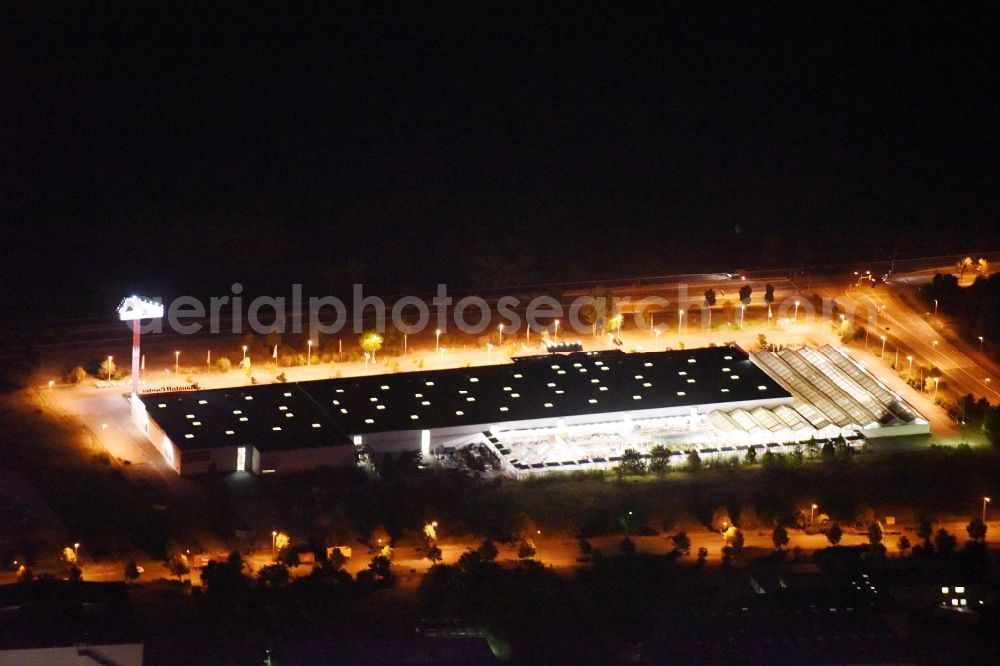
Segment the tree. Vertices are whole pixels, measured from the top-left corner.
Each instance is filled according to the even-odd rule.
[[[881,525],[877,520],[869,525],[867,534],[868,534],[869,543],[873,545],[882,543],[883,537],[883,529]]]
[[[628,448],[623,451],[618,468],[620,474],[633,476],[646,474],[646,464],[641,455],[636,449]]]
[[[634,543],[631,539],[626,536],[619,543],[618,548],[620,552],[627,555],[635,553],[636,547]]]
[[[67,381],[72,384],[78,384],[85,380],[87,376],[86,372],[81,366],[77,366],[71,370],[67,377]]]
[[[739,511],[739,515],[738,524],[745,529],[756,529],[762,525],[762,521],[755,506],[750,503],[742,505]]]
[[[695,565],[697,569],[703,569],[708,554],[708,550],[703,547],[699,547],[697,552],[697,556]]]
[[[762,333],[757,335],[757,340],[758,350],[762,350],[766,349],[768,345],[766,335]]]
[[[985,541],[985,537],[988,529],[986,524],[982,521],[981,517],[976,516],[969,523],[966,528],[970,538],[974,541],[978,542]]]
[[[258,582],[261,586],[272,588],[284,587],[288,582],[290,578],[289,568],[284,563],[269,564],[261,568],[258,574]]]
[[[387,584],[392,584],[395,579],[389,558],[383,555],[377,555],[373,557],[368,566],[368,570],[380,581]]]
[[[101,361],[98,372],[98,377],[105,379],[117,377],[117,372],[118,370],[117,365],[111,357],[106,357]]]
[[[519,545],[517,554],[519,558],[523,560],[532,558],[536,553],[536,549],[532,540],[528,539],[529,540],[522,541]]]
[[[68,580],[71,582],[81,582],[83,579],[82,569],[75,564],[70,566],[68,573]]]
[[[713,512],[710,525],[712,530],[720,533],[725,531],[733,524],[730,516],[727,507],[723,506],[718,506]]]
[[[579,548],[581,555],[585,556],[589,556],[593,553],[593,548],[590,542],[586,539],[579,539]]]
[[[927,545],[929,545],[933,534],[932,522],[926,517],[921,517],[918,522],[918,526],[916,532],[917,536]]]
[[[708,288],[704,293],[705,300],[705,304],[709,307],[714,307],[716,304],[716,294],[714,289]]]
[[[231,368],[232,364],[231,360],[227,357],[224,356],[217,359],[215,364],[218,371],[224,373],[228,372]]]
[[[681,554],[686,555],[689,553],[691,546],[691,539],[686,533],[682,531],[671,537],[674,549]]]
[[[744,536],[742,532],[738,527],[732,526],[724,533],[727,545],[730,550],[731,555],[735,556],[740,554],[744,546]]]
[[[441,548],[436,545],[431,545],[427,550],[426,557],[434,563],[442,560],[443,556]]]
[[[190,567],[186,555],[181,553],[175,553],[169,557],[166,564],[168,569],[172,575],[177,577],[179,581],[181,580],[184,575],[188,575],[190,572]]]
[[[765,294],[764,299],[765,303],[769,305],[773,303],[775,299],[774,294],[774,286],[768,282],[765,287]]]
[[[129,559],[126,563],[124,569],[124,580],[127,585],[131,584],[141,576],[137,565],[134,559]]]
[[[665,474],[669,471],[670,463],[670,451],[664,445],[655,445],[650,448],[650,458],[648,466],[649,471],[659,475]]]
[[[374,360],[376,352],[381,349],[383,342],[383,338],[377,331],[371,330],[362,333],[359,339],[360,346],[363,351],[371,355],[372,360]]]
[[[739,294],[739,299],[744,305],[748,305],[751,299],[752,289],[749,285],[744,285],[740,287]]]
[[[935,533],[934,540],[934,544],[939,555],[946,557],[952,555],[957,549],[957,538],[942,528]]]
[[[828,529],[826,533],[826,537],[830,543],[834,546],[838,545],[841,540],[843,535],[843,531],[838,522],[834,522]]]
[[[782,525],[776,525],[772,531],[771,537],[776,551],[780,551],[782,547],[788,544],[790,539],[787,530]]]
[[[904,534],[899,539],[897,543],[897,547],[901,555],[905,557],[911,548],[911,544],[908,538]]]
[[[687,456],[687,463],[686,467],[689,472],[697,472],[701,469],[702,463],[701,458],[697,450],[691,450]]]
[[[1000,406],[988,408],[986,411],[983,418],[981,429],[985,439],[995,448],[1000,448]]]
[[[498,550],[492,541],[488,539],[485,539],[479,548],[478,553],[482,561],[487,562],[493,562],[498,556]]]

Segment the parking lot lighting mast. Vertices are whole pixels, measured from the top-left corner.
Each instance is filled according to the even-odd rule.
[[[978,336],[978,339],[980,343],[980,354],[984,353],[983,352],[984,336]]]
[[[441,333],[441,329],[436,329],[435,334],[436,338],[435,347],[435,351],[436,353],[440,351],[440,347],[439,342]]]
[[[155,319],[162,318],[164,313],[163,305],[150,299],[133,295],[123,299],[118,308],[120,320],[131,322],[133,333],[131,380],[131,392],[133,396],[137,396],[139,389],[140,355],[140,325],[142,319]]]
[[[112,368],[111,370],[113,360],[113,356],[109,355],[107,358],[108,376],[108,381],[110,382],[112,378]]]
[[[987,504],[991,502],[991,498],[984,496],[982,506],[982,522],[985,523],[986,521],[986,512]]]
[[[306,342],[308,342],[307,347],[307,366],[311,366],[311,350],[313,345],[313,341],[311,339]]]

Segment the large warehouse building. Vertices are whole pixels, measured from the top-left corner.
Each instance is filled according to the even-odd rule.
[[[926,421],[841,352],[831,348],[761,352],[752,357],[737,347],[714,347],[683,351],[627,354],[619,351],[589,352],[519,358],[508,364],[198,391],[143,395],[138,398],[136,421],[174,469],[183,474],[200,474],[208,471],[287,472],[320,466],[353,464],[361,447],[376,452],[420,451],[425,456],[473,445],[487,448],[502,471],[516,476],[547,471],[612,467],[625,447],[645,451],[660,443],[680,456],[692,448],[710,455],[735,455],[751,446],[782,446],[815,438],[882,434],[902,427],[908,433],[927,429]]]

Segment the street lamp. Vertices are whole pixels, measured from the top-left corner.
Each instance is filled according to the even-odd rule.
[[[911,355],[907,355],[908,365],[908,379],[912,379],[912,366],[913,356]]]
[[[940,377],[934,377],[935,386],[934,395],[935,400],[937,396]]]
[[[938,299],[934,299],[934,315],[937,316],[938,312]]]
[[[882,346],[880,355],[883,359],[884,357],[885,345],[886,341],[886,337],[885,335],[881,335]]]
[[[982,512],[982,522],[985,523],[986,521],[986,508],[987,504],[991,502],[991,497],[983,497]]]
[[[276,531],[272,531],[272,560],[276,560],[276,539],[278,532]]]
[[[112,366],[113,356],[109,355],[107,360],[108,372],[108,379],[109,383],[111,381],[112,371]]]
[[[678,312],[678,333],[682,332],[681,331],[683,317],[684,313],[684,309],[679,309]]]
[[[502,347],[502,336],[504,325],[503,323],[499,323],[498,326],[498,346]]]
[[[74,548],[74,559],[78,560],[78,553],[80,545],[79,541],[73,544]]]
[[[656,342],[656,347],[658,350],[658,340],[660,333],[661,335],[661,330],[659,329],[654,329],[655,338]]]
[[[248,348],[247,345],[243,345],[242,348],[243,353],[243,357],[244,361],[246,359],[247,351]]]
[[[52,389],[54,384],[54,380],[49,380],[48,383],[48,387],[50,391]]]
[[[817,504],[813,503],[812,505],[811,503],[810,516],[810,526],[813,526],[814,520],[814,513],[817,508],[818,508]]]
[[[313,345],[313,342],[310,338],[307,342],[307,366],[311,366],[311,349]]]
[[[932,350],[934,357],[935,363],[937,358],[936,355],[936,347],[939,341],[935,340],[933,341],[932,342]]]
[[[558,329],[560,322],[559,318],[554,321],[554,339],[557,343],[558,339]]]
[[[980,343],[980,353],[982,354],[983,352],[984,336],[978,336],[978,339]]]
[[[179,374],[179,356],[180,352],[179,351],[175,351],[175,375]]]
[[[739,327],[741,331],[743,326],[744,314],[745,306],[742,302],[740,305],[740,322]]]
[[[440,339],[441,331],[440,329],[436,329],[435,334],[436,336],[435,351],[438,352],[440,351],[439,341]]]
[[[793,317],[793,322],[797,322],[797,314],[799,307],[800,301],[796,299],[795,304],[795,309]]]

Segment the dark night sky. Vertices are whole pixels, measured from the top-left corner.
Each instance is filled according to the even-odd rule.
[[[137,285],[151,293],[217,290],[235,279],[278,293],[296,279],[325,292],[358,275],[386,293],[446,281],[512,283],[742,266],[777,266],[884,257],[894,245],[902,256],[996,246],[999,100],[998,12],[968,8],[916,12],[885,9],[763,10],[674,7],[670,12],[617,4],[615,15],[525,8],[526,4],[483,4],[472,14],[455,5],[399,5],[379,12],[156,9],[34,10],[27,4],[0,9],[0,208],[4,231],[4,290],[16,303],[33,291],[17,284],[40,283],[94,307]]]

